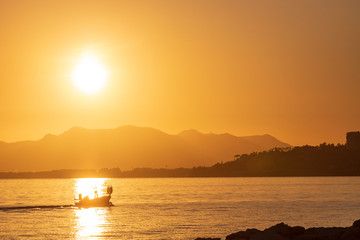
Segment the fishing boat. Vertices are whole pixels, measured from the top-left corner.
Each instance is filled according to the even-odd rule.
[[[79,194],[79,199],[75,199],[75,206],[78,207],[82,208],[99,207],[107,207],[114,206],[110,201],[113,190],[112,186],[108,186],[110,187],[107,187],[107,194],[106,196],[98,197],[97,195],[97,191],[95,191],[95,196],[93,199],[89,199],[89,197],[87,196],[86,195],[83,199],[81,194]]]

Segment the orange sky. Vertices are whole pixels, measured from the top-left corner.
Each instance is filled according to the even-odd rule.
[[[360,130],[360,19],[360,0],[350,0],[252,1],[68,1],[12,1],[0,1],[0,139],[7,142],[28,139],[38,139],[47,133],[59,134],[73,126],[81,126],[89,128],[110,128],[126,125],[150,126],[171,133],[193,128],[203,132],[228,132],[240,136],[268,133],[292,145],[315,144],[322,142],[344,143],[346,131]],[[101,93],[91,95],[82,94],[73,85],[70,76],[81,54],[89,50],[97,54],[110,73],[107,84]]]

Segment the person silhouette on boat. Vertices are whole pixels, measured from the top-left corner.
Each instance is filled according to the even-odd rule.
[[[108,186],[107,189],[107,193],[110,197],[111,195],[113,191],[113,190],[112,186]]]
[[[95,192],[95,198],[98,198],[98,194],[96,190],[95,190],[94,194]]]
[[[82,200],[82,195],[83,194],[79,193],[79,200]]]

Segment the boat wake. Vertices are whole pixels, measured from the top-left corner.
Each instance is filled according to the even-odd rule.
[[[18,206],[4,207],[0,207],[0,211],[16,210],[27,209],[50,209],[63,208],[74,207],[74,205],[40,205],[38,206]]]

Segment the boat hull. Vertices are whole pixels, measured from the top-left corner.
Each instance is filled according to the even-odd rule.
[[[83,199],[78,202],[75,203],[75,206],[83,208],[98,207],[106,207],[113,206],[113,205],[110,201],[111,196],[105,196],[101,197],[93,199]]]

